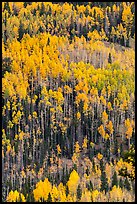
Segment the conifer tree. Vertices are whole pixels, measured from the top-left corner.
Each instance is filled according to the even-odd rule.
[[[112,177],[112,188],[114,185],[118,187],[118,180],[116,171],[115,171]]]
[[[79,183],[77,190],[77,199],[80,200],[82,195],[82,190],[80,185]]]
[[[104,171],[102,171],[101,174],[101,186],[100,190],[102,191],[105,190],[103,191],[108,192],[108,180],[106,176],[106,172]]]
[[[122,189],[124,185],[123,182],[123,180],[120,176],[119,183],[119,187]]]
[[[50,194],[49,192],[47,202],[52,202],[51,192]]]
[[[128,178],[126,177],[124,182],[124,186],[129,192],[131,190],[131,186]]]

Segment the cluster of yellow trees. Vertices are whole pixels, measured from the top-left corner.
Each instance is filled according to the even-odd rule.
[[[133,34],[134,8],[134,3],[121,3],[110,7],[99,7],[88,4],[75,6],[68,3],[59,4],[48,2],[3,2],[2,18],[3,22],[2,57],[2,175],[2,191],[3,201],[12,202],[21,201],[25,202],[42,201],[84,201],[91,201],[96,202],[101,201],[134,201],[134,188],[135,168],[132,159],[124,160],[123,153],[135,144],[135,100],[134,96],[135,88],[135,50],[114,44],[112,30],[116,38],[127,40]],[[108,37],[110,15],[120,18],[120,12],[122,16],[121,23],[111,22],[112,32]],[[127,173],[128,177],[126,178],[120,174],[121,169]],[[86,25],[86,35],[82,32]],[[112,44],[110,40],[112,34]]]
[[[118,183],[112,186],[112,176],[116,170],[117,174],[119,169],[124,165],[128,165],[128,170],[133,170],[133,166],[127,163],[122,161],[122,159],[119,161],[114,164],[110,163],[106,163],[105,167],[106,175],[108,180],[109,188],[107,192],[104,191],[106,190],[100,191],[101,166],[100,162],[103,158],[102,154],[98,153],[97,158],[94,157],[95,165],[93,168],[93,163],[88,159],[90,158],[85,157],[84,162],[84,172],[82,177],[80,177],[80,172],[78,173],[74,168],[70,173],[68,181],[64,185],[61,181],[58,185],[54,182],[50,182],[48,178],[45,178],[37,182],[36,186],[34,187],[33,191],[26,194],[26,199],[23,194],[18,192],[17,190],[13,191],[10,191],[6,199],[7,202],[15,202],[17,201],[26,202],[27,199],[30,199],[30,194],[32,193],[32,200],[27,201],[45,202],[43,201],[52,202],[124,202],[134,202],[134,192],[132,187],[130,191],[125,188],[120,183],[120,176],[118,176]],[[75,153],[78,157],[78,148],[75,149]],[[89,186],[92,180],[93,187]],[[76,147],[80,147],[77,142]],[[90,171],[87,173],[87,169]],[[84,146],[84,141],[83,144]]]
[[[85,135],[88,141],[86,153],[92,158],[95,152],[98,152],[98,147],[103,152],[109,161],[116,155],[121,155],[123,149],[128,149],[133,142],[135,134],[134,117],[134,50],[130,49],[116,52],[115,47],[109,48],[100,40],[96,41],[92,39],[88,42],[84,37],[76,38],[70,44],[67,37],[60,37],[52,36],[44,33],[36,37],[30,37],[27,33],[19,43],[16,39],[3,45],[3,60],[7,59],[11,60],[11,71],[5,71],[2,81],[3,103],[2,113],[3,117],[2,123],[3,127],[3,133],[2,140],[3,146],[2,151],[3,159],[4,177],[11,186],[18,186],[20,189],[27,180],[28,176],[21,181],[16,181],[16,176],[28,165],[33,165],[36,163],[38,170],[43,165],[44,159],[52,157],[50,151],[56,151],[56,145],[59,144],[62,150],[61,157],[72,156],[75,161],[75,155],[73,155],[75,141],[78,141],[81,145]],[[71,53],[75,51],[76,47],[83,46],[83,48],[88,49],[88,43],[94,46],[89,50],[90,56],[97,56],[103,52],[109,60],[110,52],[113,63],[104,62],[104,67],[94,67],[91,63],[83,62],[81,53],[80,60]],[[94,149],[90,149],[90,143],[95,143]],[[12,175],[9,182],[8,175]],[[48,161],[45,167],[48,168]],[[102,49],[99,48],[102,44]],[[69,51],[70,47],[72,51]]]
[[[75,36],[79,36],[83,35],[88,38],[88,33],[90,34],[91,31],[95,30],[100,33],[105,40],[109,39],[113,42],[117,42],[123,45],[128,46],[130,45],[129,41],[130,37],[134,38],[135,30],[135,7],[134,2],[117,2],[113,3],[108,1],[106,6],[98,6],[94,4],[97,2],[90,2],[85,5],[74,5],[74,3],[63,3],[41,2],[3,2],[2,7],[2,18],[3,20],[2,25],[3,31],[2,35],[5,43],[7,39],[11,41],[15,38],[21,40],[25,32],[32,36],[42,32],[49,32],[50,34],[60,36],[60,35],[67,36],[71,39]]]

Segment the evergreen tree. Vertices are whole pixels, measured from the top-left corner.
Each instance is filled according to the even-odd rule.
[[[26,8],[28,4],[28,2],[24,2],[24,8]]]
[[[118,155],[118,143],[116,138],[114,141],[114,153],[117,157]]]
[[[89,173],[89,168],[87,168],[86,171],[87,176],[89,176],[90,172]]]
[[[122,154],[123,159],[124,161],[132,164],[134,168],[135,166],[135,150],[133,146],[131,146],[130,150],[125,152],[125,153]],[[119,175],[122,175],[120,176],[131,178],[129,179],[134,180],[135,179],[135,175],[133,174],[131,174],[127,172],[127,168],[125,169],[126,168],[121,168],[119,171]]]
[[[10,57],[5,57],[2,61],[2,75],[3,77],[6,72],[7,72],[11,73],[12,67],[11,68],[12,59],[11,61]]]
[[[64,186],[66,183],[65,170],[65,169],[63,166],[62,180],[61,180]]]
[[[120,157],[122,157],[123,149],[123,144],[121,142],[120,147]]]
[[[69,174],[67,164],[66,166],[66,174],[65,172],[66,178],[66,183],[69,179]]]
[[[42,2],[40,12],[40,16],[42,16],[45,12],[45,7],[44,2]]]
[[[5,2],[4,6],[4,10],[7,10],[10,15],[11,13],[9,3],[10,2]]]
[[[100,170],[103,172],[105,170],[103,160],[102,158],[100,161]]]
[[[92,159],[93,169],[94,173],[95,171],[95,163],[94,159]]]
[[[69,193],[69,189],[67,184],[66,189],[66,195],[67,197]]]
[[[49,192],[47,202],[52,202],[52,198],[50,193]]]
[[[108,62],[108,63],[112,64],[112,60],[111,53],[109,53]]]
[[[73,169],[77,171],[77,165],[75,163]]]
[[[41,34],[42,33],[44,32],[43,26],[42,28],[41,24],[38,30]]]
[[[79,183],[77,190],[77,199],[80,200],[82,195],[82,190],[80,185]]]
[[[124,185],[123,182],[122,178],[120,178],[119,183],[119,187],[122,189]]]
[[[100,190],[103,191],[108,192],[108,179],[107,179],[105,171],[104,170],[101,174],[101,186]]]
[[[93,190],[93,185],[91,179],[89,185],[90,190]]]
[[[112,177],[112,188],[115,184],[118,188],[118,180],[116,171],[115,171]]]
[[[48,36],[47,45],[48,47],[50,44],[50,38]]]
[[[20,21],[19,28],[19,32],[18,30],[19,34],[19,41],[22,39],[25,32],[24,25],[22,21]]]
[[[124,182],[124,186],[129,192],[131,190],[131,186],[129,181],[127,177],[126,177]]]
[[[87,189],[90,191],[94,190],[93,189],[93,185],[91,179],[88,185],[87,183]]]

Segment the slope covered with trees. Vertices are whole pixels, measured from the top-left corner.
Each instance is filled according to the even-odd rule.
[[[72,201],[95,202],[126,201],[134,201],[135,169],[134,151],[135,137],[135,100],[134,96],[135,88],[135,60],[134,42],[135,31],[134,24],[134,2],[102,2],[61,3],[53,2],[3,2],[2,15],[2,130],[2,201],[26,201],[30,202],[37,201]]]

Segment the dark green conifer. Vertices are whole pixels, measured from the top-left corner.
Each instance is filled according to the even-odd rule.
[[[82,190],[80,185],[79,183],[77,190],[77,199],[80,200],[82,195]]]
[[[116,171],[115,171],[112,177],[112,188],[115,184],[118,188],[118,180]]]
[[[49,192],[47,202],[52,202],[51,192],[50,194]]]
[[[109,53],[108,62],[108,63],[112,64],[112,60],[111,53]]]
[[[104,170],[101,174],[101,186],[100,190],[103,191],[108,192],[108,179],[107,179],[105,171]]]

